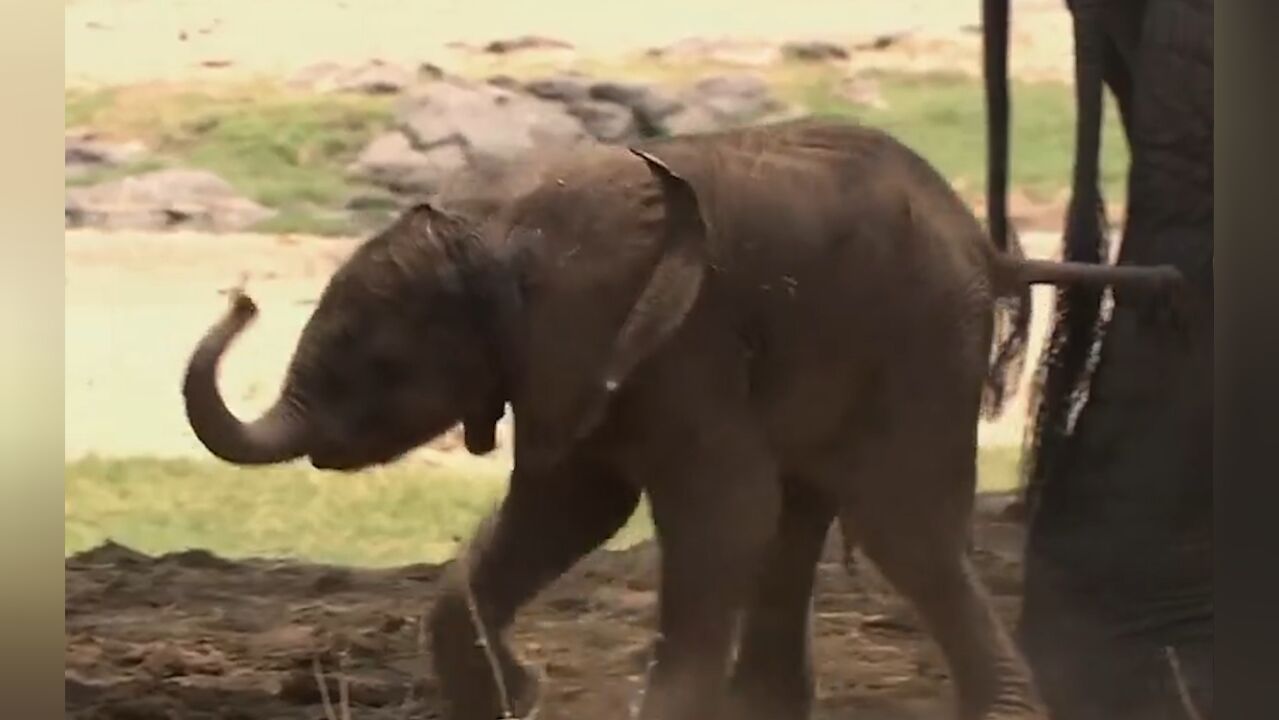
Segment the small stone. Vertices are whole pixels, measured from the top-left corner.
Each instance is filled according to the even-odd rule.
[[[480,159],[510,159],[536,149],[569,145],[591,138],[581,123],[561,104],[543,100],[527,94],[489,85],[454,82],[437,82],[415,89],[401,106],[398,113],[401,128],[416,149],[427,150],[437,145],[456,144],[463,148],[470,163]]]
[[[559,39],[536,35],[523,35],[511,38],[494,40],[483,46],[483,52],[495,54],[506,54],[519,51],[538,50],[570,50],[575,47],[570,43]]]
[[[678,99],[652,86],[641,83],[607,81],[593,84],[588,91],[592,99],[624,105],[631,108],[641,126],[655,127],[665,118],[683,109],[684,103]]]
[[[610,102],[587,100],[572,104],[568,110],[581,121],[586,131],[601,142],[612,143],[621,143],[637,138],[639,134],[639,127],[636,121],[634,112],[628,107]]]
[[[837,92],[843,98],[854,104],[879,110],[885,109],[889,106],[882,94],[880,84],[873,78],[862,76],[851,76],[842,81]]]
[[[113,167],[136,161],[146,154],[147,150],[145,145],[139,141],[114,141],[106,139],[91,131],[81,131],[68,134],[64,141],[64,161],[67,166],[102,166]]]
[[[390,132],[375,138],[348,168],[349,173],[366,181],[386,188],[397,193],[429,193],[434,191],[444,179],[467,164],[466,152],[458,145],[438,145],[425,152],[415,148],[407,136],[401,132]]]
[[[394,94],[401,92],[415,81],[416,75],[414,70],[376,60],[374,60],[339,74],[335,81],[334,90],[341,92],[355,92],[373,95]]]
[[[190,229],[218,232],[240,231],[275,216],[276,212],[238,194],[230,184],[215,174],[202,170],[173,168],[146,173],[85,187],[69,188],[66,193],[65,215],[67,226],[91,226],[112,229]]]
[[[785,59],[807,62],[824,62],[838,60],[845,60],[849,58],[849,52],[843,47],[834,43],[823,41],[795,41],[783,44],[781,50],[782,55]]]
[[[546,100],[570,103],[580,102],[591,98],[592,80],[584,75],[568,73],[537,79],[525,83],[523,87],[525,91],[534,96]]]
[[[658,126],[661,134],[667,136],[679,136],[703,134],[721,129],[723,125],[714,113],[705,108],[697,106],[691,106],[663,119]]]
[[[710,111],[724,124],[739,124],[752,121],[784,109],[785,105],[773,97],[766,82],[754,74],[740,73],[711,76],[698,81],[685,94],[686,102],[691,105],[697,105]]]

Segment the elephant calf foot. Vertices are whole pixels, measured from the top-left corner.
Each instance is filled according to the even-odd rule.
[[[1008,691],[992,702],[980,707],[966,706],[961,702],[961,718],[976,720],[1050,720],[1046,710],[1041,705],[1031,689],[1019,687],[1015,690]]]
[[[488,640],[481,640],[469,610],[463,600],[450,598],[441,601],[429,618],[430,649],[444,704],[443,718],[447,720],[492,720],[505,717],[528,718],[540,700],[539,680],[516,660],[499,633],[490,629],[485,631]],[[501,686],[494,669],[494,662],[500,670]]]

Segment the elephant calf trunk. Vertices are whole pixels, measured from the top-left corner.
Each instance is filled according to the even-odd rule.
[[[259,419],[249,424],[242,423],[230,412],[218,390],[216,376],[221,359],[230,344],[257,315],[257,307],[247,295],[237,293],[227,314],[204,335],[191,357],[184,377],[183,392],[188,422],[199,440],[212,454],[228,462],[244,465],[268,464],[288,461],[301,455],[302,423],[298,415],[282,398]]]

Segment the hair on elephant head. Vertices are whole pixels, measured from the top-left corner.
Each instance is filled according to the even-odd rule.
[[[692,186],[658,157],[636,150],[627,162],[632,180],[637,168],[648,167],[643,191],[621,192],[602,181],[600,190],[581,192],[600,206],[587,210],[546,208],[545,197],[561,188],[550,177],[514,190],[489,188],[486,195],[458,200],[458,213],[447,199],[417,204],[364,244],[335,272],[301,334],[277,401],[259,418],[245,424],[232,415],[216,387],[217,367],[229,345],[257,314],[252,300],[238,295],[230,312],[204,336],[190,359],[183,387],[188,420],[200,441],[217,457],[236,464],[267,464],[307,457],[318,468],[349,470],[390,462],[462,422],[468,450],[479,455],[495,447],[494,429],[509,402],[516,411],[516,462],[550,462],[600,425],[610,401],[635,367],[673,334],[696,300],[702,280],[705,226]],[[538,281],[569,270],[544,261],[565,246],[591,244],[573,234],[609,235],[636,229],[644,233],[643,252],[628,257],[595,256],[591,281],[619,288],[602,294],[570,324],[554,312],[538,311]],[[582,297],[557,296],[552,282],[545,305],[582,305]],[[645,205],[660,212],[637,219],[623,209],[657,198]],[[594,178],[579,178],[578,187],[590,188]]]

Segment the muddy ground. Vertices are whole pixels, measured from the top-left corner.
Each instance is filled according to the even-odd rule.
[[[437,718],[440,704],[432,675],[420,651],[419,617],[431,601],[444,567],[420,565],[378,571],[266,560],[230,561],[198,550],[152,558],[118,545],[107,545],[66,560],[66,717],[86,720],[323,719],[326,715],[312,664],[319,658],[328,672],[345,656],[352,720]],[[623,552],[597,553],[558,581],[520,615],[512,636],[518,653],[546,674],[546,700],[538,717],[547,720],[624,718],[647,662],[655,609],[655,550],[649,544]],[[948,717],[950,691],[945,666],[911,611],[861,556],[849,575],[834,537],[820,569],[814,629],[818,690],[817,720],[921,720]],[[973,557],[1004,618],[1011,624],[1019,603],[1019,530],[987,514],[979,521]],[[335,704],[339,696],[336,680],[329,679]]]

